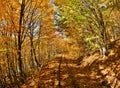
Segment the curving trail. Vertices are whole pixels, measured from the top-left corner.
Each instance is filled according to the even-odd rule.
[[[21,87],[24,88],[102,88],[100,84],[96,81],[96,77],[90,73],[90,69],[88,68],[82,68],[80,67],[82,66],[78,65],[78,61],[77,59],[73,59],[65,58],[64,56],[62,57],[58,57],[54,59],[51,59],[47,64],[43,66],[42,70],[37,74],[25,81],[27,82]]]

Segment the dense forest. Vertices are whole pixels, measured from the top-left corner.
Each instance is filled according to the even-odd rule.
[[[0,61],[0,88],[120,88],[120,0],[0,0]]]

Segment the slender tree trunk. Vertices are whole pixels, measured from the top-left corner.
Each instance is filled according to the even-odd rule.
[[[21,33],[22,23],[24,15],[25,4],[25,0],[22,0],[21,8],[20,17],[19,24],[18,37],[18,62],[19,68],[21,79],[22,83],[23,81],[23,77],[24,77],[23,72],[22,65],[23,67],[22,63],[21,52],[22,47],[22,43],[21,40],[22,42],[21,37],[22,37]]]
[[[107,31],[104,21],[102,11],[101,13],[100,9],[98,9],[100,18],[99,24],[101,28],[101,32],[102,40],[102,45],[101,43],[102,47],[102,49],[101,47],[103,57],[107,55],[108,51],[108,40]]]
[[[36,56],[36,52],[33,41],[33,31],[34,30],[30,29],[30,41],[31,45],[30,43],[31,47],[31,56],[33,68],[34,68],[34,65],[36,64],[39,68],[40,66],[40,65],[38,61]],[[35,61],[35,63],[33,62]]]
[[[30,49],[31,57],[31,63],[32,67],[31,65],[32,69],[34,68],[34,64],[33,53],[33,46],[32,48],[33,44],[32,45],[33,40],[32,35],[30,37],[30,41],[31,45],[30,43],[31,51]]]

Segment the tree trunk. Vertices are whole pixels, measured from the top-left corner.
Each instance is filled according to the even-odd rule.
[[[19,24],[18,37],[18,54],[17,52],[18,56],[18,62],[20,74],[21,78],[20,79],[23,83],[23,76],[24,78],[23,72],[22,65],[23,67],[22,62],[21,54],[22,44],[21,40],[22,41],[21,39],[22,35],[21,34],[22,22],[24,15],[25,4],[25,0],[22,0],[21,8],[20,17]]]

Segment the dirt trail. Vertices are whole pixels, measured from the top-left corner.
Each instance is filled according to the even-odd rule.
[[[112,67],[112,64],[114,64],[113,66],[117,64],[118,64],[117,69],[120,69],[119,66],[120,59],[112,61],[107,61],[101,62],[103,61],[98,60],[98,56],[96,53],[94,56],[90,56],[89,59],[86,59],[88,58],[82,60],[80,65],[78,65],[78,60],[76,59],[71,59],[63,57],[58,57],[54,59],[51,59],[47,64],[43,66],[42,70],[37,74],[25,81],[27,82],[20,88],[119,88],[120,86],[120,82],[118,78],[116,76],[115,78],[115,73],[111,67]],[[88,60],[90,59],[92,59],[93,60]],[[119,77],[119,74],[118,75]]]
[[[21,87],[24,88],[102,88],[100,84],[96,81],[95,77],[91,74],[89,69],[88,68],[84,69],[79,65],[77,65],[77,60],[75,59],[71,59],[63,57],[59,57],[50,61],[44,66],[43,67],[39,74],[38,74],[31,78],[25,81],[27,82]]]
[[[114,43],[114,44],[110,46],[112,46],[112,50],[109,55],[105,58],[101,58],[99,54],[95,53],[95,54],[90,56],[83,59],[83,58],[79,60],[80,59],[71,59],[68,57],[58,57],[54,59],[49,60],[47,64],[44,65],[41,71],[37,74],[27,79],[25,83],[21,88],[120,88],[120,52],[120,45],[116,45],[120,43]],[[116,46],[113,46],[114,45]]]

